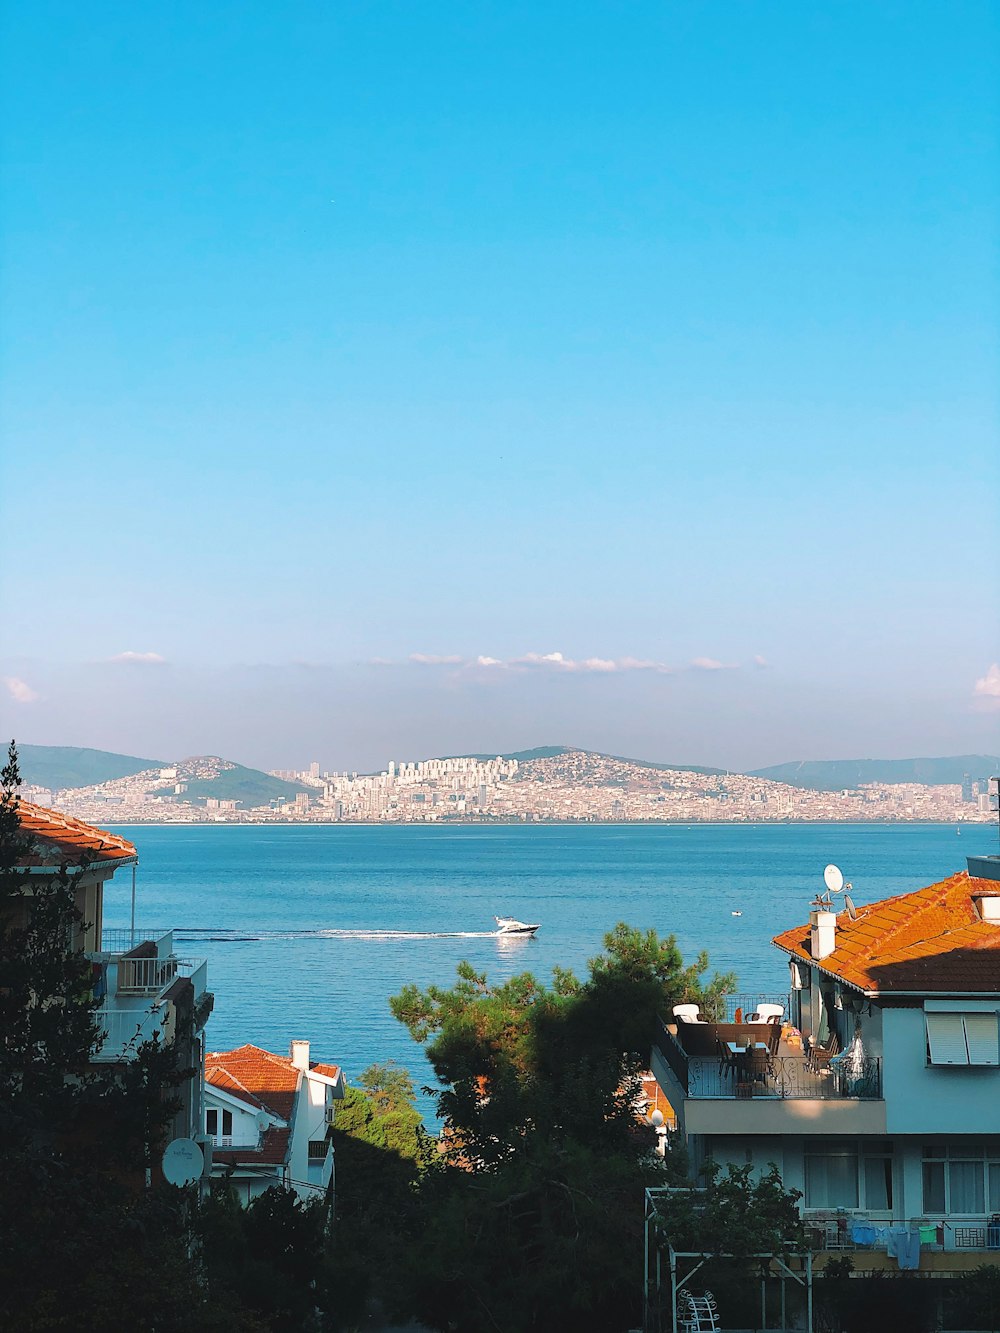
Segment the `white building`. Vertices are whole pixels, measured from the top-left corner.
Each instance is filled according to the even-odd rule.
[[[662,1024],[653,1055],[653,1070],[677,1115],[679,1129],[689,1144],[696,1169],[707,1159],[762,1169],[777,1164],[786,1187],[802,1191],[801,1208],[819,1249],[852,1249],[856,1270],[912,1267],[941,1276],[998,1259],[1000,1228],[1000,858],[972,858],[973,876],[964,871],[928,888],[843,912],[817,905],[808,922],[778,935],[773,943],[789,957],[791,995],[768,997],[783,1006],[784,1023],[773,1025],[745,1021],[764,997],[743,1000],[739,1023],[686,1022],[676,1016]]]
[[[336,1101],[343,1098],[345,1086],[342,1071],[334,1065],[310,1061],[310,1042],[293,1039],[287,1058],[248,1044],[227,1052],[207,1054],[205,1062],[205,1133],[213,1142],[213,1178],[226,1178],[244,1205],[273,1185],[293,1189],[303,1198],[330,1198],[334,1187],[334,1164],[331,1132]]]
[[[94,1016],[104,1036],[95,1056],[95,1063],[121,1063],[134,1057],[139,1046],[154,1036],[177,1047],[179,1068],[194,1068],[194,1077],[182,1083],[175,1094],[181,1105],[169,1129],[168,1138],[200,1136],[203,1038],[214,997],[207,989],[207,966],[204,960],[177,956],[171,932],[152,939],[136,928],[108,930],[104,927],[104,886],[118,870],[131,872],[134,901],[134,877],[138,856],[135,846],[124,838],[56,811],[20,801],[19,816],[22,833],[30,839],[30,852],[19,864],[28,871],[28,886],[64,871],[73,877],[76,906],[81,918],[73,943],[92,963],[93,993],[101,1003]]]

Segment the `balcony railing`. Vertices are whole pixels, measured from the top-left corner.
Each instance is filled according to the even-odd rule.
[[[173,932],[161,928],[153,929],[137,927],[134,931],[129,928],[103,928],[101,934],[101,952],[111,955],[117,955],[128,952],[138,945],[150,940],[156,944],[157,953],[161,956],[169,955],[173,950]]]
[[[115,1062],[132,1058],[139,1046],[161,1033],[166,1013],[159,1009],[131,1009],[105,1008],[96,1011],[94,1016],[99,1029],[105,1034],[101,1044],[93,1059],[98,1062]]]
[[[764,1056],[733,1064],[702,1058],[689,1060],[688,1096],[698,1098],[844,1099],[872,1100],[881,1098],[881,1068],[879,1059],[869,1058],[855,1062],[850,1069],[831,1065],[823,1069],[814,1069],[803,1055]]]
[[[864,1210],[842,1210],[835,1213],[814,1210],[804,1213],[803,1220],[814,1249],[853,1251],[887,1251],[892,1231],[919,1231],[921,1247],[939,1251],[1000,1250],[1000,1224],[992,1217],[952,1219],[920,1217],[888,1220],[884,1214],[871,1214]]]

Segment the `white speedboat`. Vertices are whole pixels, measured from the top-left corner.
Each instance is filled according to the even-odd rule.
[[[504,936],[511,936],[515,935],[526,936],[534,935],[539,928],[539,923],[533,924],[526,924],[514,918],[495,916],[495,920],[497,924],[497,935]]]

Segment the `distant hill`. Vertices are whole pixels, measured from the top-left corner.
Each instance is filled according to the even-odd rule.
[[[438,756],[437,759],[454,758],[468,758],[483,762],[487,762],[498,757],[505,760],[516,760],[521,763],[537,759],[544,759],[557,757],[569,753],[573,747],[555,746],[544,746],[526,750],[507,752],[471,753],[458,755]]]
[[[725,774],[731,770],[696,765],[688,763],[664,763],[634,759],[622,756],[605,754],[601,752],[592,752],[601,757],[631,764],[640,768],[646,768],[659,771],[691,772],[703,775],[717,776]]]
[[[708,775],[720,775],[728,770],[701,766],[685,763],[663,763],[634,759],[629,757],[585,750],[580,747],[554,746],[543,746],[527,750],[497,754],[493,753],[482,753],[448,757],[470,758],[483,762],[499,757],[506,760],[516,760],[520,763],[555,758],[572,753],[591,754],[598,758],[610,759],[640,767],[661,771],[677,771],[692,772]]]
[[[178,777],[186,783],[187,790],[172,797],[179,803],[203,805],[207,799],[236,800],[246,809],[267,804],[282,799],[292,802],[298,792],[311,792],[315,795],[316,789],[274,777],[261,771],[219,760],[219,768],[215,776],[187,777],[184,771],[192,764],[203,765],[211,760],[200,759],[183,761],[178,766]]]
[[[961,784],[967,774],[975,782],[1000,773],[1000,758],[981,755],[966,755],[952,757],[893,760],[844,760],[792,762],[757,770],[750,775],[816,791],[836,791],[855,788],[861,783],[919,783],[931,786]]]
[[[146,770],[162,767],[161,761],[85,748],[22,744],[18,746],[19,766],[23,783],[57,790],[89,786],[136,774]]]

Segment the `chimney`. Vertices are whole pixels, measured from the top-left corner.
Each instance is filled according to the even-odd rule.
[[[836,928],[837,914],[830,910],[817,909],[810,913],[810,953],[814,960],[823,960],[836,949]]]
[[[306,1040],[292,1040],[290,1044],[290,1059],[293,1067],[304,1072],[308,1072],[310,1065],[310,1042]]]
[[[1000,894],[982,893],[973,895],[973,901],[980,917],[983,921],[992,924],[1000,925]]]

